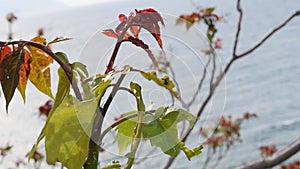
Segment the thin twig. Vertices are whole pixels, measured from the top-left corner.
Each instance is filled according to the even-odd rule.
[[[237,0],[237,4],[236,8],[239,14],[238,25],[237,24],[237,29],[234,42],[233,51],[233,57],[236,57],[237,56],[236,51],[237,53],[237,48],[239,40],[240,33],[241,29],[241,27],[243,16],[243,11],[240,4],[240,0]]]
[[[300,10],[297,11],[292,15],[288,18],[282,23],[276,27],[263,38],[263,39],[256,43],[256,45],[255,45],[251,48],[244,52],[238,55],[235,56],[238,58],[240,58],[245,56],[251,53],[261,46],[261,45],[273,35],[285,26],[294,18],[300,15]]]
[[[208,147],[206,158],[204,163],[202,167],[202,169],[206,169],[209,161],[210,161],[211,153],[211,147]]]

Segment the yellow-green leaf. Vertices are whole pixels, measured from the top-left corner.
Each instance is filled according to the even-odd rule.
[[[45,129],[45,137],[46,155],[46,159],[48,164],[55,164],[56,162],[60,162],[69,169],[81,169],[84,164],[88,154],[89,137],[91,133],[93,121],[97,106],[97,102],[95,99],[93,100],[82,102],[77,101],[73,96],[67,96],[55,111],[51,117]]]
[[[53,62],[53,58],[50,57],[50,56],[40,49],[36,48],[37,47],[28,46],[28,48],[31,54],[31,72],[29,76],[30,81],[35,85],[38,90],[52,98],[53,98],[53,96],[51,90],[50,71],[50,66]],[[41,37],[37,37],[31,40],[31,41],[39,43],[45,45],[46,43],[46,39]]]
[[[69,95],[70,89],[70,81],[68,80],[66,75],[62,68],[61,67],[58,69],[59,81],[57,89],[57,92],[55,97],[54,104],[50,112],[49,113],[48,119],[50,119],[53,113],[56,109],[63,101],[65,97]],[[45,136],[45,130],[48,124],[49,120],[47,120],[45,125],[40,134],[36,142],[33,146],[28,156],[29,159],[32,158],[37,147],[40,142]]]
[[[118,145],[119,153],[120,154],[129,146],[132,141],[134,133],[134,128],[136,127],[137,121],[137,117],[135,118],[129,119],[126,121],[118,125],[116,129],[118,131],[117,133],[116,140]],[[133,111],[136,113],[137,113],[137,111]]]
[[[167,89],[174,97],[179,98],[178,92],[174,90],[175,86],[172,80],[170,80],[170,79],[166,74],[164,77],[160,78],[157,76],[156,72],[144,72],[142,71],[141,73],[143,77],[147,79],[147,80],[151,80],[153,81],[160,86],[161,86]]]

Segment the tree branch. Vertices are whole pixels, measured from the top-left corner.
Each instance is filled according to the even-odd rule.
[[[223,70],[219,75],[214,83],[212,84],[211,89],[205,99],[197,113],[197,120],[194,122],[196,123],[202,114],[202,113],[213,96],[216,89],[227,73],[235,61],[250,54],[258,48],[267,40],[278,31],[282,28],[294,18],[300,15],[300,10],[297,11],[287,19],[281,24],[274,29],[261,40],[256,45],[245,52],[239,55],[236,54],[241,28],[242,21],[243,11],[240,5],[240,0],[237,0],[237,10],[240,14],[239,20],[238,21],[237,30],[234,42],[233,51],[232,57]],[[177,156],[175,157],[170,157],[169,159],[163,168],[166,169],[170,168]],[[192,127],[186,134],[181,141],[186,142],[193,129]]]
[[[298,152],[300,151],[300,138],[299,138],[289,145],[275,153],[270,157],[265,158],[260,160],[254,161],[246,165],[241,166],[236,169],[258,169],[267,168],[271,168],[277,165],[278,165],[289,158],[294,155]]]
[[[288,18],[282,23],[276,27],[270,32],[261,40],[254,45],[254,46],[243,53],[238,55],[235,56],[239,58],[240,58],[245,56],[251,53],[261,46],[261,45],[273,35],[288,24],[292,19],[300,15],[300,10],[297,11],[292,15]]]
[[[233,57],[236,57],[237,47],[239,40],[240,33],[241,29],[241,25],[243,17],[243,11],[240,4],[240,0],[237,1],[237,6],[236,6],[238,13],[239,11],[239,16],[237,29],[234,42],[233,53]]]

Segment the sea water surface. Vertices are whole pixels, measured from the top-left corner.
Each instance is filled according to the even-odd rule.
[[[272,37],[260,48],[248,56],[236,62],[226,76],[225,96],[223,109],[216,114],[232,115],[234,117],[242,116],[243,112],[257,113],[258,117],[244,123],[241,130],[243,142],[235,144],[218,168],[230,169],[259,158],[259,146],[264,145],[275,144],[280,148],[287,145],[300,136],[299,96],[300,86],[300,18],[296,18]],[[115,41],[100,34],[100,30],[113,27],[119,13],[129,14],[131,10],[152,7],[161,12],[166,21],[165,33],[170,34],[175,33],[178,28],[183,31],[184,27],[171,29],[175,24],[170,16],[176,16],[190,13],[196,9],[196,5],[203,7],[215,6],[218,13],[225,17],[218,25],[218,37],[222,38],[223,48],[217,51],[221,64],[225,65],[231,55],[238,17],[235,7],[235,1],[186,1],[132,0],[98,4],[91,6],[72,8],[52,12],[48,12],[19,16],[19,20],[14,24],[14,36],[23,39],[29,39],[35,36],[37,29],[44,28],[46,38],[51,39],[57,36],[70,36],[73,40],[52,46],[54,50],[61,50],[67,53],[71,61],[81,61],[87,65],[91,73],[102,73],[109,55],[109,48],[113,47]],[[40,94],[30,84],[27,93],[27,102],[25,106],[18,93],[11,104],[8,115],[5,111],[5,103],[1,95],[0,132],[0,147],[9,144],[14,145],[12,152],[7,155],[0,164],[0,168],[13,168],[15,162],[21,159],[26,161],[25,156],[35,141],[46,119],[38,116],[38,107],[47,101],[47,97]],[[238,52],[242,52],[248,49],[295,11],[300,8],[300,0],[267,0],[263,1],[257,0],[251,1],[242,1],[242,6],[244,10],[244,18]],[[178,70],[183,65],[181,80],[186,82],[183,86],[184,94],[187,98],[191,93],[191,89],[195,88],[197,76],[201,62],[184,51],[175,45],[181,40],[173,41],[165,35],[166,49],[171,50],[178,57]],[[205,148],[204,154],[189,161],[181,154],[172,167],[176,169],[190,168],[199,168],[205,159]],[[161,168],[167,159],[166,155],[157,154],[150,159],[134,168]],[[186,44],[199,51],[203,41],[192,34],[184,37],[179,45]],[[128,55],[131,63],[136,66],[143,65],[149,60],[136,58],[134,51],[129,45],[125,46],[123,52]],[[165,98],[165,94],[158,90],[148,91],[145,97],[149,99],[148,106],[153,102],[158,101],[157,96]],[[108,163],[114,159],[123,160],[113,153],[108,153],[101,155],[102,163]],[[126,100],[127,96],[119,96],[123,99],[121,103],[124,111],[132,109],[132,103]],[[195,131],[188,141],[188,145],[193,146],[199,142],[199,136]],[[6,39],[5,31],[1,30],[0,39]],[[119,107],[114,105],[112,110],[119,113]],[[52,168],[43,163],[41,168]],[[55,87],[57,79],[53,76],[53,83]],[[199,105],[195,105],[191,110],[195,111]],[[300,159],[299,154],[291,159]],[[34,168],[31,164],[24,168]],[[119,60],[120,64],[128,60]],[[198,26],[205,33],[204,27]],[[107,148],[113,152],[115,148]],[[1,19],[1,25],[6,24]],[[38,150],[43,151],[42,145]],[[191,71],[193,76],[190,80]],[[156,43],[150,41],[151,45]],[[188,60],[182,64],[184,59]],[[94,46],[89,45],[94,42]]]

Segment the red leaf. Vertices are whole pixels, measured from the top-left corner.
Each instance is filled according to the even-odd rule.
[[[116,38],[118,38],[118,34],[116,33],[111,29],[105,29],[107,30],[102,31],[103,34],[109,37]]]
[[[12,52],[10,48],[6,45],[0,48],[0,65],[6,55]]]
[[[115,32],[119,34],[120,33],[122,32],[126,25],[126,22],[122,22],[115,28]]]
[[[163,47],[162,42],[160,34],[160,27],[158,23],[161,22],[161,23],[164,27],[164,22],[162,17],[161,16],[157,11],[152,8],[147,8],[149,9],[140,10],[136,10],[136,15],[133,19],[133,25],[142,27],[150,32],[156,40],[161,48]]]
[[[120,22],[127,22],[127,17],[123,14],[119,14],[119,16],[118,17]]]

